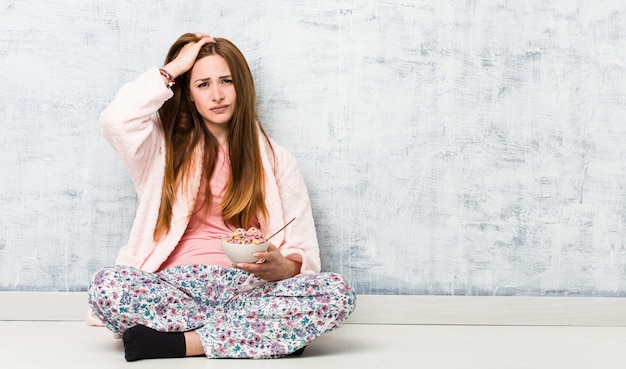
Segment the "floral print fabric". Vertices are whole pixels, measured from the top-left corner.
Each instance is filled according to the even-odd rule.
[[[89,289],[89,304],[96,314],[118,338],[128,328],[140,324],[162,332],[180,332],[196,330],[202,342],[206,356],[213,358],[271,358],[284,356],[306,346],[320,335],[333,329],[347,319],[356,304],[355,293],[346,278],[338,274],[328,273],[302,275],[276,282],[266,282],[247,272],[238,269],[207,265],[192,265],[169,268],[157,273],[149,273],[129,266],[115,265],[104,268],[95,274]]]

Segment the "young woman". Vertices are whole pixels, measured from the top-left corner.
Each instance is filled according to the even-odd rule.
[[[122,158],[135,184],[139,199],[137,212],[127,245],[121,248],[114,266],[105,267],[95,274],[89,288],[90,323],[104,325],[123,339],[126,360],[206,355],[211,358],[272,358],[299,353],[318,336],[335,328],[349,316],[355,305],[355,295],[348,281],[341,275],[320,272],[319,250],[307,190],[294,158],[285,149],[268,138],[256,118],[256,96],[251,72],[241,52],[228,40],[197,33],[183,35],[171,46],[162,69],[151,68],[136,80],[124,86],[102,114],[100,121],[105,136]],[[261,262],[232,264],[221,250],[220,239],[236,228],[258,227],[265,235],[273,234],[294,218],[293,222],[273,238],[267,252],[259,254]]]

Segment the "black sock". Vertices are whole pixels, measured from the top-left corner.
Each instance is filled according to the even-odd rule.
[[[123,338],[125,353],[125,359],[128,361],[135,361],[143,359],[160,358],[178,358],[186,356],[186,347],[184,333],[180,332],[160,332],[142,325],[137,325],[126,330],[123,334]]]
[[[287,355],[289,357],[297,357],[302,356],[303,353],[307,346],[305,346],[301,348],[292,353]]]

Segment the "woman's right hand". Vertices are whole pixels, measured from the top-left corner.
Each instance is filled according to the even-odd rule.
[[[196,42],[190,42],[183,46],[176,57],[166,65],[163,68],[175,78],[176,78],[192,68],[195,62],[200,49],[205,45],[211,43],[215,43],[215,40],[209,35],[202,33],[196,33],[197,36],[202,38]]]

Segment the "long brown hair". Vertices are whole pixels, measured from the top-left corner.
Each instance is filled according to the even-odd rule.
[[[242,52],[231,42],[222,38],[215,38],[215,43],[204,45],[197,56],[197,60],[209,55],[219,55],[225,59],[230,69],[236,93],[235,111],[228,127],[229,155],[231,171],[221,206],[222,216],[227,225],[237,227],[250,227],[258,213],[267,218],[268,214],[265,203],[263,166],[260,153],[259,134],[263,136],[271,149],[266,133],[256,119],[256,95],[252,74]],[[203,170],[202,175],[209,179],[214,170],[219,145],[216,139],[207,128],[189,96],[190,70],[176,78],[176,84],[172,88],[174,95],[159,109],[158,114],[164,135],[166,152],[166,162],[161,201],[154,237],[156,241],[170,231],[173,205],[179,186],[186,186],[190,176],[194,153],[198,145],[204,145]],[[168,63],[176,57],[183,46],[190,42],[196,42],[201,39],[193,33],[186,33],[177,39],[168,52],[164,64]],[[203,206],[205,210],[211,205],[211,189],[207,184]]]

